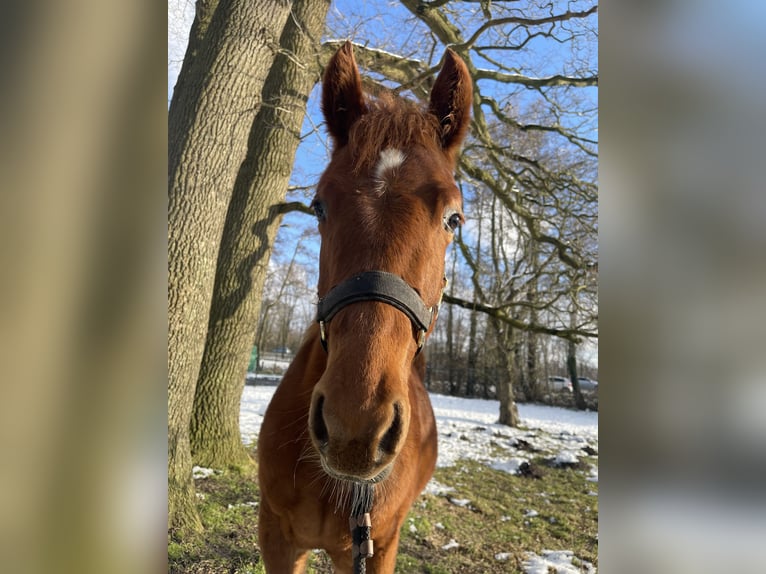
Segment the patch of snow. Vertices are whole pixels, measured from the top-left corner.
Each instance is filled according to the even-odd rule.
[[[539,515],[539,514],[537,511],[529,509],[524,515],[526,517],[535,517]]]
[[[442,496],[447,493],[455,490],[453,487],[447,486],[440,483],[432,478],[427,484],[424,490],[425,493],[430,494],[436,496]]]
[[[448,498],[446,499],[454,505],[461,507],[466,507],[470,504],[470,500],[468,499],[458,499],[450,497],[446,497]]]
[[[522,464],[529,461],[519,458],[513,458],[503,461],[495,461],[490,464],[490,467],[494,469],[507,472],[510,474],[518,474],[519,469]]]
[[[577,456],[574,452],[567,450],[561,450],[554,458],[554,464],[559,465],[572,464],[576,464],[580,461]]]
[[[221,472],[214,469],[197,466],[194,466],[192,470],[194,479],[206,478],[216,473]]]
[[[494,555],[495,560],[500,561],[506,561],[512,556],[511,553],[506,552],[502,552]]]
[[[248,501],[248,502],[233,504],[228,504],[228,509],[231,509],[246,506],[256,507],[258,506],[258,502],[254,501]]]
[[[257,438],[263,419],[266,409],[276,389],[274,386],[245,386],[240,405],[240,434],[245,444],[251,443]]]
[[[450,550],[454,548],[458,548],[460,546],[459,545],[454,539],[450,539],[450,540],[446,545],[442,546],[442,550]]]
[[[595,574],[596,571],[592,564],[586,561],[578,561],[582,565],[576,565],[572,563],[574,556],[573,552],[565,550],[561,551],[543,550],[541,557],[531,552],[526,553],[527,558],[522,565],[525,574],[548,574],[552,572],[558,574]]]
[[[518,438],[522,438],[535,450],[554,453],[569,445],[580,449],[583,443],[598,443],[598,412],[572,411],[564,408],[522,404],[518,405],[521,423],[532,430],[522,430],[496,424],[499,411],[499,402],[494,400],[470,399],[431,394],[430,398],[436,416],[439,439],[439,455],[437,463],[439,467],[453,466],[459,459],[471,459],[486,463],[495,460],[509,460],[519,452],[515,447]]]
[[[445,526],[440,522],[438,522],[434,525],[436,529],[443,530],[445,529]]]

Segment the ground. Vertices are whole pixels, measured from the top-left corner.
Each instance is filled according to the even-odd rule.
[[[513,429],[497,424],[498,402],[431,395],[439,432],[439,459],[436,474],[412,509],[403,527],[396,571],[404,573],[516,573],[533,574],[595,572],[598,561],[598,414],[537,405],[519,405],[523,428]],[[205,533],[200,539],[169,542],[170,572],[175,573],[263,573],[257,549],[257,507],[259,499],[256,477],[196,468],[195,477]],[[247,386],[243,397],[240,423],[243,440],[254,446],[266,406],[275,387]],[[313,553],[308,572],[332,572],[331,563],[321,551]]]

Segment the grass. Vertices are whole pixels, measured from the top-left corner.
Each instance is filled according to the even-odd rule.
[[[199,510],[205,531],[198,535],[179,540],[170,535],[168,545],[169,574],[265,574],[257,547],[258,533],[258,507],[259,495],[256,475],[229,470],[205,478],[195,479]]]
[[[533,476],[518,476],[492,469],[475,461],[463,461],[452,467],[437,469],[434,479],[455,489],[445,496],[423,495],[415,503],[402,528],[396,572],[433,574],[523,572],[522,566],[528,551],[540,554],[542,550],[572,550],[576,558],[597,565],[598,543],[598,499],[591,492],[597,492],[597,483],[586,481],[587,471],[568,468],[551,468],[543,458],[532,459]],[[168,546],[169,571],[173,574],[260,574],[264,572],[257,546],[257,503],[259,499],[256,477],[227,471],[196,481],[200,511],[205,530],[203,534],[183,541],[170,539]],[[331,562],[323,552],[311,554],[308,571],[322,574],[332,572]],[[466,499],[470,501],[467,506],[458,506],[450,500]],[[509,553],[509,558],[502,561],[494,558],[498,553]],[[442,548],[453,540],[459,545],[446,551]],[[580,460],[597,465],[597,458],[588,457]],[[537,511],[537,516],[528,516],[530,510]]]
[[[513,476],[472,461],[464,461],[453,467],[436,470],[434,478],[441,483],[456,488],[445,497],[424,496],[416,503],[403,527],[397,569],[401,573],[520,572],[527,552],[539,553],[543,550],[572,550],[575,556],[597,565],[598,498],[588,493],[596,490],[596,484],[586,481],[583,470],[545,468],[542,458],[532,462],[541,478]],[[447,550],[441,549],[453,539],[460,546]],[[454,505],[451,500],[470,500],[466,507]],[[510,557],[502,562],[494,558],[499,553],[509,553]],[[538,513],[535,517],[526,516],[531,509]]]

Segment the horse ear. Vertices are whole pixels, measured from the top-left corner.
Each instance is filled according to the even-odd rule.
[[[472,83],[470,75],[464,61],[453,51],[447,48],[442,68],[436,79],[431,92],[429,110],[433,114],[438,118],[441,129],[441,139],[442,147],[453,159],[466,134],[470,123],[470,114],[472,99]]]
[[[334,139],[338,147],[345,145],[348,141],[348,136],[350,128],[366,110],[361,79],[354,56],[351,42],[347,41],[330,59],[324,74],[322,94],[322,109],[330,134]]]

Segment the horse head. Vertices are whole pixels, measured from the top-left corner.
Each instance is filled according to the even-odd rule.
[[[444,259],[456,228],[463,222],[461,194],[453,178],[458,150],[469,126],[472,88],[469,72],[461,59],[448,49],[441,70],[433,86],[427,108],[389,94],[367,99],[349,42],[331,58],[323,77],[322,108],[334,145],[330,163],[319,181],[313,207],[318,218],[321,241],[318,290],[320,304],[344,289],[353,290],[354,279],[391,281],[391,292],[379,297],[357,297],[333,310],[331,319],[322,320],[322,338],[327,354],[327,366],[312,393],[308,432],[326,473],[336,479],[371,484],[385,480],[402,448],[410,427],[413,362],[427,334],[431,332],[445,282]],[[394,300],[397,293],[411,301],[411,314]]]

